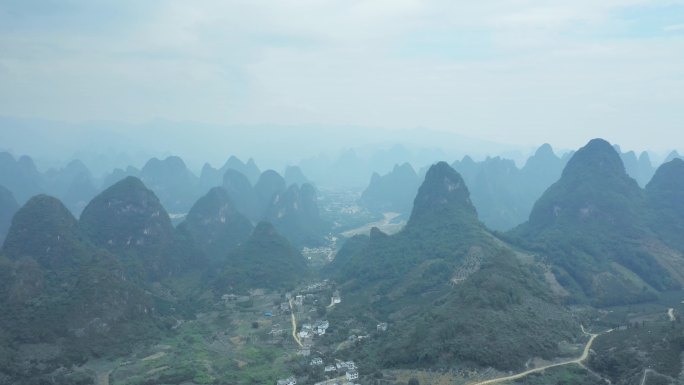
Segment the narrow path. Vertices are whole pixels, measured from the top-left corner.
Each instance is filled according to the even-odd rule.
[[[330,304],[326,307],[328,308],[332,308],[334,306],[334,302],[332,296],[331,299]]]
[[[652,370],[650,369],[645,369],[644,372],[642,379],[640,383],[640,385],[645,385],[648,373]]]
[[[292,335],[296,343],[301,347],[303,347],[303,345],[300,339],[297,335],[297,326],[294,309],[292,305],[292,299],[288,301],[291,312],[292,333]]]
[[[674,322],[676,319],[674,313],[674,308],[669,308],[667,313],[671,322]]]
[[[109,371],[102,372],[98,372],[96,381],[98,385],[109,385],[109,375],[111,374],[112,370],[107,370]]]
[[[644,372],[640,385],[646,385],[646,380],[649,374],[651,374],[651,376],[656,376],[664,378],[668,380],[668,382],[672,381],[673,384],[675,380],[676,381],[678,380],[674,378],[667,375],[665,375],[654,370],[649,368],[650,369],[645,369]]]
[[[580,324],[582,332],[591,337],[585,346],[582,354],[579,358],[567,361],[546,365],[541,367],[528,370],[514,375],[506,376],[470,384],[471,385],[486,385],[516,380],[524,377],[530,374],[541,372],[547,369],[574,364],[577,364],[583,367],[582,362],[586,360],[588,357],[590,349],[596,337],[602,334],[608,333],[612,331],[612,329],[600,334],[589,333],[585,331],[584,326]]]

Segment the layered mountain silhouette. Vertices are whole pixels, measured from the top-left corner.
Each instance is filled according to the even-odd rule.
[[[254,186],[254,193],[256,195],[259,205],[264,208],[268,206],[275,194],[284,191],[287,187],[286,183],[283,177],[274,170],[265,170],[260,176],[257,182]]]
[[[257,197],[251,184],[245,175],[233,169],[228,169],[223,177],[223,187],[227,192],[231,200],[235,205],[238,211],[252,220],[257,221],[263,213],[264,207]]]
[[[684,251],[684,239],[681,234],[684,234],[684,161],[679,158],[675,158],[670,161],[660,166],[652,179],[646,186],[645,191],[648,204],[651,210],[650,219],[650,223],[652,228],[661,238],[665,242],[672,245],[681,251]]]
[[[182,223],[178,227],[179,231],[186,234],[210,259],[216,263],[225,262],[225,256],[246,240],[254,230],[250,220],[237,211],[225,189],[221,187],[215,187],[195,203]]]
[[[319,215],[316,190],[309,184],[304,184],[300,187],[294,183],[286,190],[274,194],[265,212],[264,219],[274,225],[276,229],[295,245],[321,245],[322,237],[325,233],[325,227]]]
[[[44,183],[40,174],[31,158],[27,156],[22,156],[16,159],[10,154],[6,152],[0,152],[0,184],[13,193],[15,198],[21,205],[33,196],[44,192]]]
[[[287,166],[284,172],[284,178],[288,186],[293,184],[302,185],[306,183],[312,184],[304,174],[299,166]]]
[[[391,172],[382,176],[377,173],[373,173],[369,184],[362,194],[359,203],[363,206],[370,210],[378,212],[387,212],[391,211],[406,214],[410,213],[416,193],[420,184],[420,180],[417,174],[413,168],[408,162],[401,165],[395,165]]]
[[[476,162],[467,156],[460,161],[455,162],[451,165],[461,174],[471,190],[473,203],[478,210],[480,218],[489,228],[501,231],[510,229],[515,226],[524,222],[528,217],[534,203],[549,186],[558,179],[567,160],[566,156],[561,158],[556,155],[550,145],[544,143],[527,161],[523,168],[519,169],[512,160],[498,157],[489,157],[480,162]]]
[[[80,160],[73,160],[67,164],[64,168],[58,169],[51,169],[46,172],[44,176],[46,191],[60,199],[69,209],[75,216],[79,216],[85,206],[98,192],[97,183],[90,171]]]
[[[319,245],[325,232],[325,227],[320,218],[318,211],[316,191],[310,184],[297,185],[293,184],[286,188],[286,181],[276,171],[268,170],[261,174],[256,185],[252,187],[247,178],[233,169],[227,171],[224,177],[223,187],[238,211],[254,222],[265,220],[275,225],[276,229],[298,246],[307,245]]]
[[[520,368],[531,355],[552,356],[556,351],[547,341],[558,341],[577,335],[577,328],[549,289],[543,277],[531,271],[509,247],[492,236],[479,221],[468,188],[460,174],[443,161],[429,169],[415,199],[411,216],[405,228],[391,237],[373,228],[369,237],[356,236],[345,244],[327,270],[355,300],[353,306],[357,308],[369,308],[371,318],[389,320],[395,323],[391,332],[361,349],[359,359],[372,360],[382,367],[410,365],[440,365],[452,358],[501,369]],[[516,331],[507,331],[499,325],[518,324]],[[542,337],[537,328],[530,326],[545,324]],[[493,334],[497,335],[496,340],[485,337]],[[525,344],[511,342],[520,338]],[[471,348],[473,338],[478,348]]]
[[[187,167],[181,158],[175,156],[171,156],[161,160],[154,158],[150,159],[141,170],[140,174],[140,178],[157,196],[167,211],[175,213],[186,213],[200,195],[197,188],[198,182],[197,178]]]
[[[14,215],[18,210],[19,206],[11,192],[3,186],[0,185],[0,248],[4,241],[6,235],[9,229],[12,219]]]
[[[246,241],[228,254],[226,268],[221,272],[214,285],[216,289],[222,292],[243,291],[248,288],[256,287],[274,289],[289,289],[309,277],[309,272],[304,258],[297,249],[293,247],[287,239],[280,235],[274,227],[269,222],[260,222]]]
[[[563,171],[561,178],[548,189],[536,203],[530,215],[529,220],[511,233],[529,242],[528,246],[542,250],[556,267],[560,282],[580,299],[585,298],[597,304],[607,304],[646,300],[653,297],[657,292],[678,286],[675,275],[663,266],[660,253],[650,246],[656,237],[649,227],[649,209],[646,196],[635,180],[628,176],[619,154],[609,143],[601,139],[594,139],[575,153]]]
[[[229,170],[233,170],[245,175],[250,182],[252,184],[256,183],[261,173],[254,160],[250,158],[247,163],[243,163],[241,160],[234,156],[231,156],[221,168],[217,169],[206,163],[203,167],[201,171],[199,184],[202,189],[205,190],[221,185],[225,173]]]
[[[622,154],[620,147],[616,145],[613,146],[619,154],[626,170],[627,174],[637,181],[637,182],[642,188],[648,183],[653,176],[655,171],[651,163],[649,154],[644,151],[637,157],[636,153],[633,150]]]

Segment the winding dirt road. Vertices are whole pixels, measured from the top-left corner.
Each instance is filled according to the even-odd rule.
[[[291,312],[292,333],[293,338],[297,344],[301,347],[303,347],[303,345],[300,339],[297,335],[297,325],[295,316],[295,312],[292,303],[292,299],[288,301]]]
[[[579,358],[567,361],[547,365],[537,368],[532,369],[513,375],[491,379],[484,381],[468,384],[471,385],[487,385],[516,380],[524,377],[530,374],[541,372],[547,369],[574,364],[577,364],[584,367],[583,363],[588,357],[590,349],[596,337],[597,337],[601,334],[612,332],[613,328],[603,333],[595,334],[586,332],[582,324],[580,325],[583,333],[591,337],[585,346],[582,354]]]
[[[669,308],[667,313],[670,321],[672,322],[676,321],[676,319],[674,313],[674,308]]]

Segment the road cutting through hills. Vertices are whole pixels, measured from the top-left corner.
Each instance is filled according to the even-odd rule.
[[[611,332],[613,329],[598,334],[586,332],[582,324],[581,326],[582,333],[591,337],[585,346],[582,355],[578,358],[572,360],[546,365],[541,367],[528,370],[517,374],[496,378],[474,383],[470,383],[469,385],[486,385],[499,383],[509,381],[513,381],[527,376],[528,375],[541,372],[547,369],[563,366],[574,364],[577,364],[584,367],[583,361],[585,361],[588,357],[590,349],[596,337],[602,334]]]

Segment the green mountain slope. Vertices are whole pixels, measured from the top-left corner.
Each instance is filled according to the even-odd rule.
[[[280,235],[270,223],[260,221],[247,241],[242,244],[235,250],[228,254],[226,266],[215,282],[215,288],[222,292],[229,292],[234,290],[243,291],[249,288],[287,289],[293,288],[297,284],[310,276],[304,257],[291,245],[287,239]]]
[[[79,224],[82,231],[94,244],[120,256],[131,272],[136,272],[150,279],[158,279],[184,273],[187,266],[202,264],[195,260],[197,256],[191,245],[180,243],[166,211],[162,206],[158,198],[136,177],[127,177],[104,191],[93,199],[83,211]]]
[[[414,202],[412,215],[405,229],[390,237],[375,229],[369,237],[350,238],[326,272],[340,284],[346,298],[339,306],[342,313],[349,312],[366,319],[390,321],[391,331],[368,343],[357,353],[359,358],[377,367],[454,367],[463,363],[507,369],[521,368],[525,361],[535,356],[550,357],[558,353],[558,342],[576,337],[579,330],[565,310],[552,295],[539,271],[520,261],[512,250],[488,233],[478,220],[476,211],[470,201],[469,192],[460,175],[443,161],[430,168]]]
[[[559,181],[552,185],[536,203],[528,221],[511,232],[511,236],[519,238],[523,244],[544,254],[555,266],[559,281],[574,294],[574,300],[587,300],[602,305],[648,300],[653,298],[656,292],[678,286],[673,278],[658,262],[657,256],[645,246],[655,237],[648,225],[649,212],[645,195],[636,182],[627,175],[619,155],[609,143],[600,139],[595,139],[576,152],[566,166]]]
[[[178,227],[179,231],[184,234],[202,250],[212,261],[217,262],[225,261],[225,256],[248,238],[253,231],[253,227],[250,221],[236,210],[227,193],[222,187],[215,187],[193,205],[186,218]]]
[[[50,196],[40,195],[29,200],[16,214],[0,257],[0,337],[3,341],[3,350],[0,356],[0,378],[9,378],[10,383],[47,383],[58,367],[82,363],[88,356],[125,352],[137,341],[142,341],[158,333],[152,298],[129,278],[115,256],[95,247],[81,236],[75,219],[62,203]],[[25,362],[20,358],[27,355],[18,353],[23,347],[36,345],[53,354],[43,354]]]
[[[651,211],[650,223],[655,232],[661,236],[665,242],[672,245],[681,251],[684,251],[684,216],[684,161],[678,158],[676,158],[662,165],[658,168],[653,178],[647,185],[645,191],[649,207]]]

